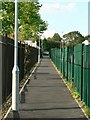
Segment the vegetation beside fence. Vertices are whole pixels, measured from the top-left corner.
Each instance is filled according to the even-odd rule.
[[[90,58],[89,60],[90,56],[90,45],[86,46],[81,44],[77,44],[76,46],[66,47],[67,48],[53,49],[51,50],[50,55],[51,58],[54,63],[59,71],[63,74],[63,78],[64,78],[69,82],[73,84],[80,96],[81,100],[81,101],[85,102],[86,106],[88,106],[90,109]]]
[[[2,92],[1,94],[2,96],[2,104],[4,103],[11,94],[12,88],[12,71],[14,64],[14,41],[8,38],[2,37],[0,35],[0,75],[1,73],[0,77],[0,81],[2,88],[2,89],[0,88]],[[19,43],[18,44],[18,62],[20,73],[20,83],[21,81],[27,73],[27,72],[31,70],[32,67],[36,64],[37,60],[38,50],[36,48],[30,47],[30,46]]]

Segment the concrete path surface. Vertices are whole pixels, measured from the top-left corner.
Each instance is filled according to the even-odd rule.
[[[75,100],[72,97],[69,90],[67,88],[63,81],[60,77],[55,69],[52,64],[49,58],[50,57],[44,57],[41,61],[41,62],[34,73],[33,74],[30,81],[28,83],[23,91],[21,95],[20,102],[20,109],[18,113],[16,112],[12,112],[12,111],[8,114],[7,119],[17,118],[16,119],[16,120],[21,119],[33,119],[31,118],[41,119],[43,120],[44,118],[51,119],[55,119],[57,118],[61,120],[77,120],[85,120],[87,119],[84,115],[82,111],[79,107]]]

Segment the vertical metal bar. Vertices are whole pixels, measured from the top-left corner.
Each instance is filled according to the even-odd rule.
[[[84,52],[83,54],[84,45],[82,43],[82,51],[81,55],[82,53],[81,58],[82,62],[81,63],[81,100],[83,100],[83,56]]]
[[[0,78],[0,120],[2,119],[2,44],[0,44],[0,56],[1,54],[0,61],[0,75],[1,73]],[[0,40],[2,43],[2,37],[0,35]]]
[[[40,34],[39,36],[39,42],[38,53],[38,64],[40,61]]]
[[[38,51],[38,64],[40,61],[40,33],[39,35],[39,40]],[[40,24],[39,26],[39,33],[40,31]]]
[[[17,56],[18,50],[18,0],[15,0],[15,54],[14,65],[17,65],[18,63],[18,54]]]
[[[18,0],[15,0],[15,38],[14,53],[14,67],[12,73],[12,110],[14,111],[18,111],[19,109],[19,75],[18,60]]]

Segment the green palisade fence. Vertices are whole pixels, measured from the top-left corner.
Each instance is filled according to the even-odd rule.
[[[67,61],[68,57],[67,56],[67,52],[68,48],[65,48],[65,75],[64,76],[67,80],[68,78],[68,68]]]
[[[86,104],[87,105],[90,107],[90,45],[88,46],[84,46],[83,51],[83,97],[82,98],[83,100]]]
[[[50,55],[51,58],[53,62],[56,66],[58,70],[62,73],[64,79],[65,78],[67,81],[72,82],[73,82],[74,86],[76,87],[77,91],[80,95],[82,101],[84,101],[86,105],[90,108],[90,45],[86,46],[81,44],[78,44],[78,45],[70,47],[62,48],[58,49],[56,48],[51,50]]]
[[[74,47],[73,46],[68,48],[68,54],[67,52],[68,56],[67,62],[68,66],[68,81],[72,82],[73,81],[74,73],[74,66],[73,68],[74,64]]]
[[[80,96],[82,93],[81,87],[82,81],[82,44],[78,44],[80,45],[76,45],[74,48],[74,82],[78,92],[79,92]]]

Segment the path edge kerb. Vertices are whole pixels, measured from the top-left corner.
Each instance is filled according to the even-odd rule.
[[[71,94],[72,92],[68,87],[64,79],[63,80],[63,76],[60,75],[60,72],[55,65],[51,59],[50,60],[53,66],[56,70],[58,74],[62,79],[67,88],[70,92]],[[77,100],[77,99],[72,96],[75,100],[82,111],[88,120],[90,120],[90,119],[87,114],[86,114],[81,106]]]
[[[39,63],[37,62],[33,68],[32,67],[33,71],[32,69],[31,72],[29,76],[22,87],[19,92],[19,96],[23,90],[28,82],[28,80],[29,82],[32,75],[35,71],[39,65],[41,61],[41,59]],[[7,112],[3,118],[1,119],[4,120],[5,120],[10,112],[12,108],[12,104],[7,111]]]

